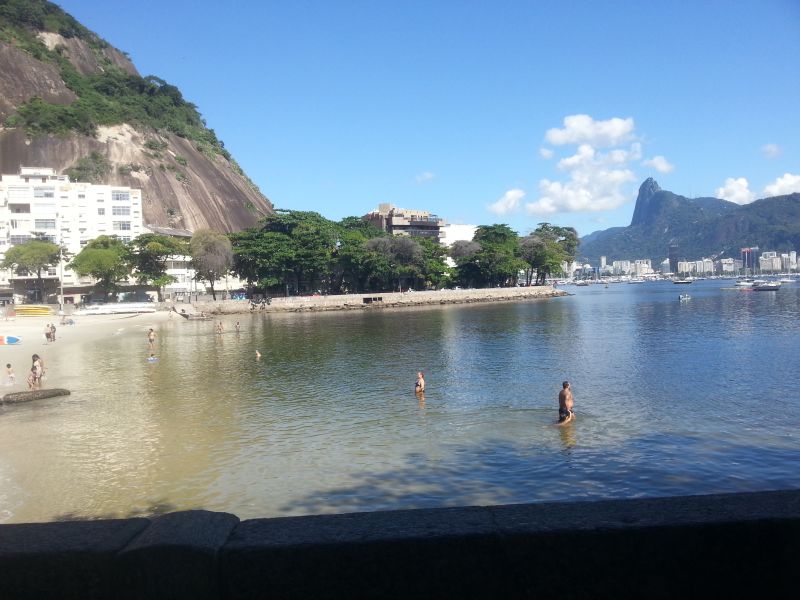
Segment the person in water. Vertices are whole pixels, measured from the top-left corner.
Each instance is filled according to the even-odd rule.
[[[425,391],[425,385],[424,374],[422,371],[418,371],[416,380],[415,385],[415,393],[421,393]]]
[[[559,406],[559,424],[565,424],[574,419],[574,414],[573,409],[574,401],[569,381],[564,381],[558,396]]]
[[[150,328],[148,332],[147,337],[149,345],[151,351],[154,349],[156,334],[152,328]]]

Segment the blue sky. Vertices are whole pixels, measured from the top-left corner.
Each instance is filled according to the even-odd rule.
[[[508,223],[523,235],[543,221],[576,227],[580,234],[629,223],[639,184],[650,175],[663,187],[687,196],[717,196],[740,202],[800,189],[800,3],[796,0],[736,1],[476,1],[294,0],[281,2],[186,0],[63,0],[59,5],[115,46],[128,52],[142,75],[154,74],[176,85],[195,104],[251,178],[277,207],[317,211],[331,219],[366,213],[382,202],[433,212],[456,224]]]

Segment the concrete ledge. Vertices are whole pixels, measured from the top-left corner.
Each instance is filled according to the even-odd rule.
[[[800,490],[670,498],[417,510],[238,521],[234,515],[201,511],[174,513],[152,520],[141,519],[0,526],[0,599],[23,598],[315,598],[600,598],[749,597],[790,598],[800,589],[800,570],[794,566],[800,553]]]

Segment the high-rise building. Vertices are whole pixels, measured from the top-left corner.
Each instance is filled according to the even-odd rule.
[[[674,273],[678,273],[679,247],[677,243],[671,243],[668,247],[668,258],[670,265],[670,270]]]
[[[63,247],[66,253],[59,267],[50,267],[44,275],[49,282],[52,294],[63,271],[63,285],[91,284],[90,278],[81,280],[65,266],[70,256],[76,255],[88,241],[102,235],[116,236],[126,243],[143,232],[141,190],[122,186],[100,185],[71,181],[67,175],[57,175],[53,168],[21,167],[19,174],[0,175],[0,259],[12,246],[34,239],[48,240]],[[34,284],[35,274],[13,272],[9,270],[0,270],[0,295],[8,296],[13,293],[39,302],[47,299],[39,297]]]

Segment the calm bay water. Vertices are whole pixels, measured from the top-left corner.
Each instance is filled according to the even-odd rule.
[[[786,284],[779,292],[747,292],[722,288],[732,282],[705,281],[686,286],[658,283],[570,288],[575,296],[545,301],[343,313],[240,316],[242,334],[213,335],[211,323],[169,321],[159,330],[158,363],[146,363],[147,348],[142,327],[129,327],[99,342],[75,347],[67,364],[49,364],[52,385],[73,389],[72,396],[0,409],[0,523],[145,514],[192,508],[228,511],[248,517],[454,505],[655,496],[800,487],[800,342],[800,284]],[[561,380],[572,381],[578,420],[567,427],[554,427]],[[428,390],[422,403],[412,393],[417,369],[425,370]],[[693,300],[680,304],[677,294],[689,292]]]

